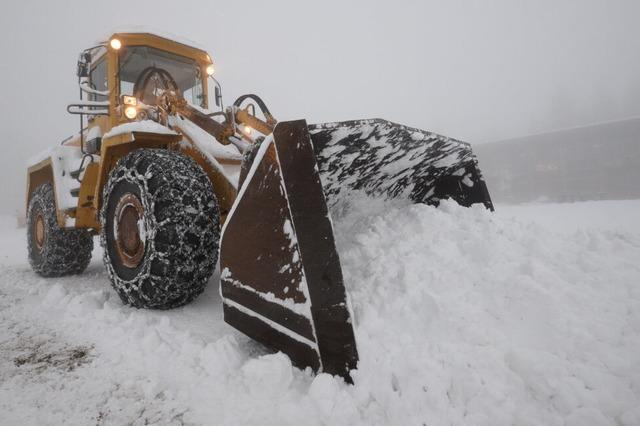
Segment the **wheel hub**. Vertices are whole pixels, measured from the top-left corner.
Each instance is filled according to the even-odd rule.
[[[144,209],[141,202],[135,194],[127,193],[121,198],[116,207],[114,216],[114,229],[116,245],[116,250],[120,259],[125,266],[131,268],[137,267],[140,263],[144,255],[145,248],[144,237],[141,232]]]
[[[34,224],[35,232],[35,242],[37,247],[39,251],[42,251],[44,245],[45,237],[45,230],[44,219],[41,213],[38,213]]]

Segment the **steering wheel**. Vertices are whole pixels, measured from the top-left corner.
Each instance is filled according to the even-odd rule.
[[[157,104],[158,98],[166,92],[173,91],[176,93],[180,93],[178,86],[173,77],[164,69],[151,66],[142,71],[134,84],[133,93],[135,97],[145,104],[150,105]]]

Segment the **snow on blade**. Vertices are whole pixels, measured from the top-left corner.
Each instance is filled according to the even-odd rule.
[[[440,199],[451,198],[466,206],[476,203],[483,203],[491,209],[491,201],[474,155],[469,144],[440,135],[379,119],[369,119],[330,123],[313,124],[309,126],[324,189],[330,206],[350,196],[353,191],[360,191],[376,197],[403,199],[409,199],[416,203],[438,204]]]
[[[254,288],[243,284],[234,278],[231,272],[228,268],[224,268],[221,272],[220,279],[225,279],[231,282],[235,286],[252,293],[258,297],[265,300],[279,305],[292,311],[304,316],[309,317],[309,313],[310,305],[308,297],[308,292],[304,278],[299,290],[304,294],[306,298],[304,303],[297,303],[291,298],[282,299],[277,297],[271,292],[264,293],[256,291]],[[268,324],[272,324],[271,320]],[[291,267],[288,264],[287,267]]]

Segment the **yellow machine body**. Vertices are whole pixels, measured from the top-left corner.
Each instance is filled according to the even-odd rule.
[[[101,192],[110,172],[119,159],[136,149],[143,148],[161,148],[179,150],[193,158],[204,170],[210,178],[220,206],[222,221],[231,208],[237,192],[236,186],[208,161],[206,157],[187,136],[180,134],[180,128],[176,127],[177,135],[142,132],[126,132],[102,140],[99,155],[94,155],[95,160],[86,166],[80,186],[77,206],[68,210],[57,209],[58,224],[62,227],[67,226],[67,218],[75,218],[74,227],[89,228],[99,231],[100,225],[97,217],[101,206]],[[92,62],[91,67],[92,71],[103,61],[107,62],[108,115],[90,117],[87,126],[84,130],[85,135],[94,127],[100,127],[100,134],[106,134],[114,127],[133,121],[126,118],[122,112],[122,106],[118,72],[120,55],[118,50],[111,48],[107,42],[101,53]],[[118,39],[123,47],[146,46],[193,60],[198,64],[202,80],[203,100],[204,109],[208,107],[207,67],[212,65],[211,57],[203,50],[150,33],[115,33],[108,40]],[[29,167],[27,173],[27,183],[26,200],[30,199],[31,194],[41,183],[50,182],[56,187],[51,158],[47,158]],[[80,134],[63,141],[64,146],[81,148]],[[240,160],[231,160],[227,158],[219,158],[218,162],[226,165],[231,164],[240,168]],[[246,111],[240,111],[247,121],[252,117]]]

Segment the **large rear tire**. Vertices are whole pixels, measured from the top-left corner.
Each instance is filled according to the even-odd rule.
[[[103,206],[101,210],[101,241],[104,251],[104,262],[113,286],[123,302],[139,308],[169,309],[186,304],[201,294],[214,270],[218,258],[220,231],[218,204],[207,176],[201,168],[190,158],[177,152],[157,149],[138,149],[121,159],[111,173],[103,192]]]
[[[52,184],[47,182],[36,188],[30,197],[27,213],[27,241],[29,262],[34,271],[43,277],[54,277],[82,273],[90,263],[93,246],[93,239],[89,231],[85,229],[65,229],[58,226],[55,201]]]

